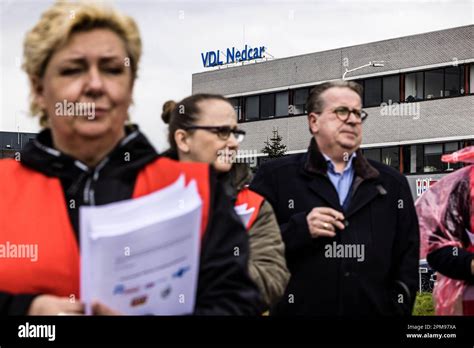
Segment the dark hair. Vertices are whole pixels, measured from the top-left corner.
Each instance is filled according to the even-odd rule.
[[[169,132],[168,139],[171,151],[177,153],[177,145],[174,136],[177,129],[185,129],[190,126],[194,126],[201,114],[201,109],[197,106],[201,102],[208,100],[220,100],[231,104],[228,99],[221,95],[199,93],[201,94],[195,94],[185,98],[181,101],[177,103],[171,100],[164,103],[163,107],[162,116],[163,122],[169,125],[168,128]]]
[[[320,113],[324,108],[324,102],[321,98],[321,94],[327,90],[334,87],[343,88],[348,88],[352,90],[358,94],[362,100],[363,92],[363,87],[359,84],[353,81],[335,80],[337,81],[333,81],[327,82],[317,85],[311,90],[307,100],[306,107],[308,113],[313,112]]]

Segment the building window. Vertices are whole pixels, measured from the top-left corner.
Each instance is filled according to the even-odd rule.
[[[450,67],[445,69],[445,82],[444,87],[445,85],[444,96],[447,97],[458,96],[464,94],[464,66],[458,66],[456,67]]]
[[[423,172],[423,145],[402,145],[403,153],[403,173],[408,174],[414,174]]]
[[[279,117],[280,116],[286,116],[288,115],[289,95],[288,91],[286,91],[282,92],[276,93],[276,105],[275,116]]]
[[[423,81],[423,72],[418,72],[405,75],[405,102],[413,102],[423,100],[424,96]]]
[[[424,146],[424,165],[423,172],[427,173],[430,172],[439,172],[443,171],[443,165],[441,161],[441,156],[443,153],[443,148],[442,144],[429,144]]]
[[[275,115],[275,95],[276,94],[273,93],[269,94],[265,94],[260,96],[260,118],[262,119],[273,118]]]
[[[470,86],[470,93],[474,93],[474,64],[471,64],[470,67],[470,82],[469,80]]]
[[[367,149],[363,149],[363,155],[368,159],[375,161],[380,162],[392,167],[398,171],[400,169],[399,164],[399,147],[395,146],[396,147],[379,148]]]
[[[412,174],[416,172],[416,166],[412,164],[412,151],[411,146],[407,145],[409,146],[402,146],[403,162],[403,173],[406,174]],[[415,161],[416,159],[416,152],[415,154]]]
[[[363,155],[368,159],[375,160],[373,161],[381,162],[381,150],[378,148],[374,148],[376,149],[363,149]]]
[[[232,105],[235,111],[237,116],[237,120],[240,121],[242,120],[242,110],[240,102],[240,98],[230,98],[229,101]]]
[[[449,142],[444,144],[444,153],[451,153],[455,152],[459,150],[459,143],[457,142]]]
[[[259,96],[250,96],[252,97],[247,97],[245,101],[245,120],[249,121],[250,120],[257,120],[259,117]]]
[[[365,89],[364,98],[364,106],[367,107],[379,106],[381,104],[382,92],[382,79],[380,78],[372,78],[374,79],[369,79],[365,80],[364,85]]]
[[[450,142],[448,143],[444,143],[444,147],[443,152],[445,154],[450,154],[459,150],[459,143],[457,142]],[[462,164],[458,163],[453,163],[455,164],[448,163],[444,163],[443,161],[443,167],[444,171],[452,171],[460,168]]]
[[[397,146],[393,147],[382,148],[381,154],[382,158],[382,163],[383,163],[397,170],[398,172],[399,168],[399,148],[400,147]]]
[[[424,169],[423,163],[424,157],[424,146],[422,145],[413,145],[416,146],[416,173],[423,173]]]
[[[309,94],[309,90],[308,88],[304,88],[302,89],[298,89],[294,91],[293,100],[293,114],[295,115],[299,115],[304,114],[307,112],[306,107],[306,102]]]
[[[444,69],[436,69],[438,70],[425,71],[425,99],[429,99],[443,97],[443,85],[444,81],[443,75]]]
[[[395,76],[391,76],[383,77],[383,101],[387,103],[392,102],[392,103],[401,101],[400,100],[400,90],[399,75],[393,75]]]
[[[462,142],[461,148],[469,147],[470,146],[474,146],[474,140],[466,140]]]

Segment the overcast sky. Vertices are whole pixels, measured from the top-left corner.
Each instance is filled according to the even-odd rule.
[[[178,100],[190,94],[192,73],[204,71],[200,53],[230,47],[241,48],[245,43],[251,46],[264,46],[276,59],[280,58],[420,33],[467,25],[474,23],[474,0],[356,0],[282,1],[195,1],[124,0],[111,2],[136,20],[140,28],[144,49],[134,96],[135,105],[131,109],[132,118],[160,150],[166,149],[166,129],[160,119],[162,103],[169,99]],[[0,0],[0,131],[11,131],[38,132],[37,120],[28,116],[28,87],[26,75],[20,68],[24,34],[37,22],[42,12],[54,2],[50,0]]]

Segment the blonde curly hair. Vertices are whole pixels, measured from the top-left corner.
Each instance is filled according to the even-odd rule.
[[[24,42],[23,62],[22,66],[29,78],[32,89],[33,80],[42,78],[51,57],[55,51],[67,44],[73,33],[101,28],[109,29],[116,33],[124,42],[127,53],[129,57],[133,80],[136,79],[139,61],[142,51],[142,44],[138,27],[134,20],[129,16],[122,14],[110,7],[89,1],[73,1],[59,0],[44,12],[39,21],[26,35]],[[30,100],[30,114],[40,116],[40,125],[46,126],[47,117],[44,111],[38,106],[32,93]]]

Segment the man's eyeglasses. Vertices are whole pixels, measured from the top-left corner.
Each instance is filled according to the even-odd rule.
[[[352,113],[356,116],[357,120],[360,120],[361,122],[367,118],[368,114],[366,111],[362,110],[354,109],[350,109],[346,107],[340,106],[342,107],[338,107],[332,111],[336,114],[336,115],[342,122],[346,122],[349,118],[351,113]]]
[[[231,134],[233,134],[236,139],[238,143],[240,143],[244,140],[246,133],[244,130],[239,129],[230,127],[231,126],[190,126],[185,128],[185,130],[194,130],[199,129],[206,130],[213,133],[218,135],[218,137],[222,140],[228,140]]]

